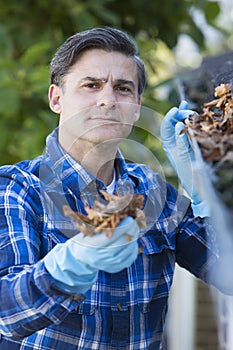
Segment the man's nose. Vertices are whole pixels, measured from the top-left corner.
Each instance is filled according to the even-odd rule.
[[[116,95],[113,88],[110,86],[105,86],[100,93],[98,97],[97,106],[100,107],[106,107],[111,108],[115,107],[117,102],[116,99]]]

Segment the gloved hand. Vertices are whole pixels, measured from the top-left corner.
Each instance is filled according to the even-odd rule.
[[[161,136],[163,148],[172,166],[176,172],[180,180],[183,187],[192,200],[192,207],[194,215],[202,217],[210,215],[210,209],[206,202],[201,199],[195,182],[194,171],[194,164],[195,158],[194,153],[189,141],[186,133],[180,133],[185,127],[184,120],[194,113],[193,111],[188,109],[188,104],[186,101],[182,101],[179,108],[174,107],[168,111],[163,120],[161,126]]]
[[[131,217],[127,217],[118,225],[113,234],[112,238],[108,238],[104,233],[98,234],[92,237],[85,236],[82,232],[62,244],[57,244],[44,258],[44,263],[47,270],[56,281],[57,286],[68,292],[72,292],[77,294],[86,292],[97,279],[98,271],[101,270],[111,273],[115,273],[120,271],[125,268],[129,267],[136,259],[138,252],[138,248],[137,239],[139,235],[139,228],[135,220]],[[130,242],[126,234],[132,236]]]

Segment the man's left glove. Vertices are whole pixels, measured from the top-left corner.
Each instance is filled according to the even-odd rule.
[[[201,199],[195,182],[194,171],[195,171],[193,166],[195,158],[194,153],[189,141],[186,133],[182,133],[182,131],[185,127],[184,120],[194,113],[193,111],[188,109],[188,104],[186,101],[182,101],[179,108],[174,107],[168,111],[163,120],[161,126],[161,136],[163,148],[172,166],[176,172],[180,180],[183,187],[192,200],[192,207],[194,215],[202,217],[210,215],[210,209],[207,203]]]

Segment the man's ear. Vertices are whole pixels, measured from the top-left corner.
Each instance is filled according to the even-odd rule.
[[[62,109],[61,106],[60,102],[61,94],[61,88],[58,86],[54,84],[51,84],[49,88],[48,96],[49,100],[49,104],[50,108],[53,112],[57,114],[61,114]]]

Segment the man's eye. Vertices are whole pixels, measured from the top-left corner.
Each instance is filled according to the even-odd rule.
[[[115,89],[121,92],[122,93],[127,94],[132,92],[130,88],[126,86],[119,86]]]
[[[89,84],[85,84],[85,87],[89,89],[97,89],[99,86],[99,84],[95,83],[87,83]]]

